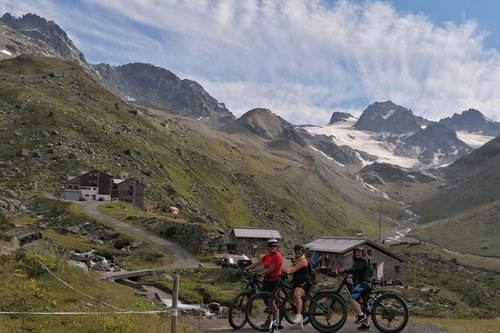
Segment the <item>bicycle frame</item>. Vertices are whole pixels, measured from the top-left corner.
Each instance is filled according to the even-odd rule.
[[[373,290],[375,285],[380,284],[372,281],[369,285],[370,289],[369,292],[358,300],[361,306],[363,312],[367,315],[371,315],[371,318],[374,324],[381,332],[390,333],[394,333],[402,331],[407,324],[409,317],[408,308],[403,298],[393,292],[380,290],[376,291]],[[348,278],[350,276],[346,274],[335,292],[340,297],[342,297],[341,292],[344,287],[350,296],[350,294],[354,285]],[[380,319],[378,319],[378,315],[382,315]]]
[[[271,298],[277,298],[283,307],[288,303],[295,307],[296,307],[294,295],[294,288],[289,284],[284,281],[281,277],[276,287],[271,294]],[[324,290],[320,290],[316,292],[307,291],[304,297],[303,295],[303,309],[302,313],[305,319],[306,325],[308,321],[306,318],[310,315],[316,315],[319,313],[311,313],[309,309],[312,303],[318,308],[321,309],[322,305],[315,301],[314,298],[315,295],[320,293],[335,292],[334,290],[326,289]],[[307,302],[309,302],[307,306],[306,305]]]

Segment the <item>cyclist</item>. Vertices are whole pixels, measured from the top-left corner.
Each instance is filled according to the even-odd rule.
[[[303,322],[302,309],[303,304],[302,299],[310,289],[311,284],[308,278],[308,261],[305,255],[305,249],[303,245],[299,244],[294,246],[294,262],[291,266],[286,269],[286,274],[293,274],[292,281],[292,285],[294,289],[294,299],[296,307],[296,314],[292,322],[294,324],[299,324]]]
[[[369,273],[371,272],[370,263],[365,251],[362,247],[358,247],[353,250],[353,264],[351,268],[346,270],[342,267],[337,268],[337,273],[343,273],[352,274],[353,282],[353,287],[350,293],[350,297],[349,302],[358,315],[355,324],[363,323],[358,328],[358,330],[368,330],[371,328],[368,324],[368,318],[367,314],[363,313],[361,306],[359,302],[360,298],[365,297],[370,292],[368,283],[371,281],[371,277]]]
[[[272,238],[267,241],[267,245],[268,251],[262,258],[248,266],[244,269],[250,270],[262,266],[264,267],[263,276],[264,274],[263,285],[263,291],[271,292],[277,287],[280,274],[281,276],[284,261],[282,253],[278,249],[278,243],[277,239]],[[271,324],[272,314],[271,312],[268,316],[266,322],[261,326],[266,327]],[[271,308],[273,313],[276,311],[276,304],[272,303]]]

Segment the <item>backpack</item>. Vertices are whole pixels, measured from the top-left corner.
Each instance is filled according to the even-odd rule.
[[[308,259],[308,268],[307,277],[308,281],[311,285],[316,283],[316,281],[317,275],[315,270],[312,266],[312,265]]]
[[[370,282],[373,278],[374,270],[372,265],[371,264],[371,260],[368,258],[367,257],[368,267],[366,274]]]

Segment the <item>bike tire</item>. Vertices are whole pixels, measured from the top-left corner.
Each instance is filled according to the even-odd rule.
[[[230,325],[233,329],[239,329],[243,327],[247,322],[246,312],[246,308],[248,301],[252,294],[248,292],[242,292],[236,296],[232,301],[229,308],[228,313],[228,321]]]
[[[347,317],[347,306],[343,298],[334,292],[318,292],[311,301],[309,306],[308,313],[311,324],[315,329],[321,332],[326,333],[334,332],[342,328],[346,321]]]
[[[269,305],[271,300],[274,300],[277,308],[279,311],[278,322],[279,320],[280,324],[283,317],[283,305],[279,298],[273,297],[271,293],[267,292],[259,292],[251,297],[248,301],[246,309],[246,315],[248,323],[256,330],[261,331],[268,331],[270,326],[265,324],[268,316],[272,311]]]
[[[408,307],[404,299],[399,295],[390,293],[386,293],[376,299],[371,308],[371,318],[373,323],[378,330],[384,333],[396,333],[402,331],[407,325],[409,318],[409,314]]]

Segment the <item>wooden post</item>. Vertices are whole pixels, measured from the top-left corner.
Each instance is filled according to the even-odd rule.
[[[173,286],[172,302],[171,323],[171,333],[177,333],[177,327],[178,307],[179,286],[179,275],[175,273],[174,277]]]

